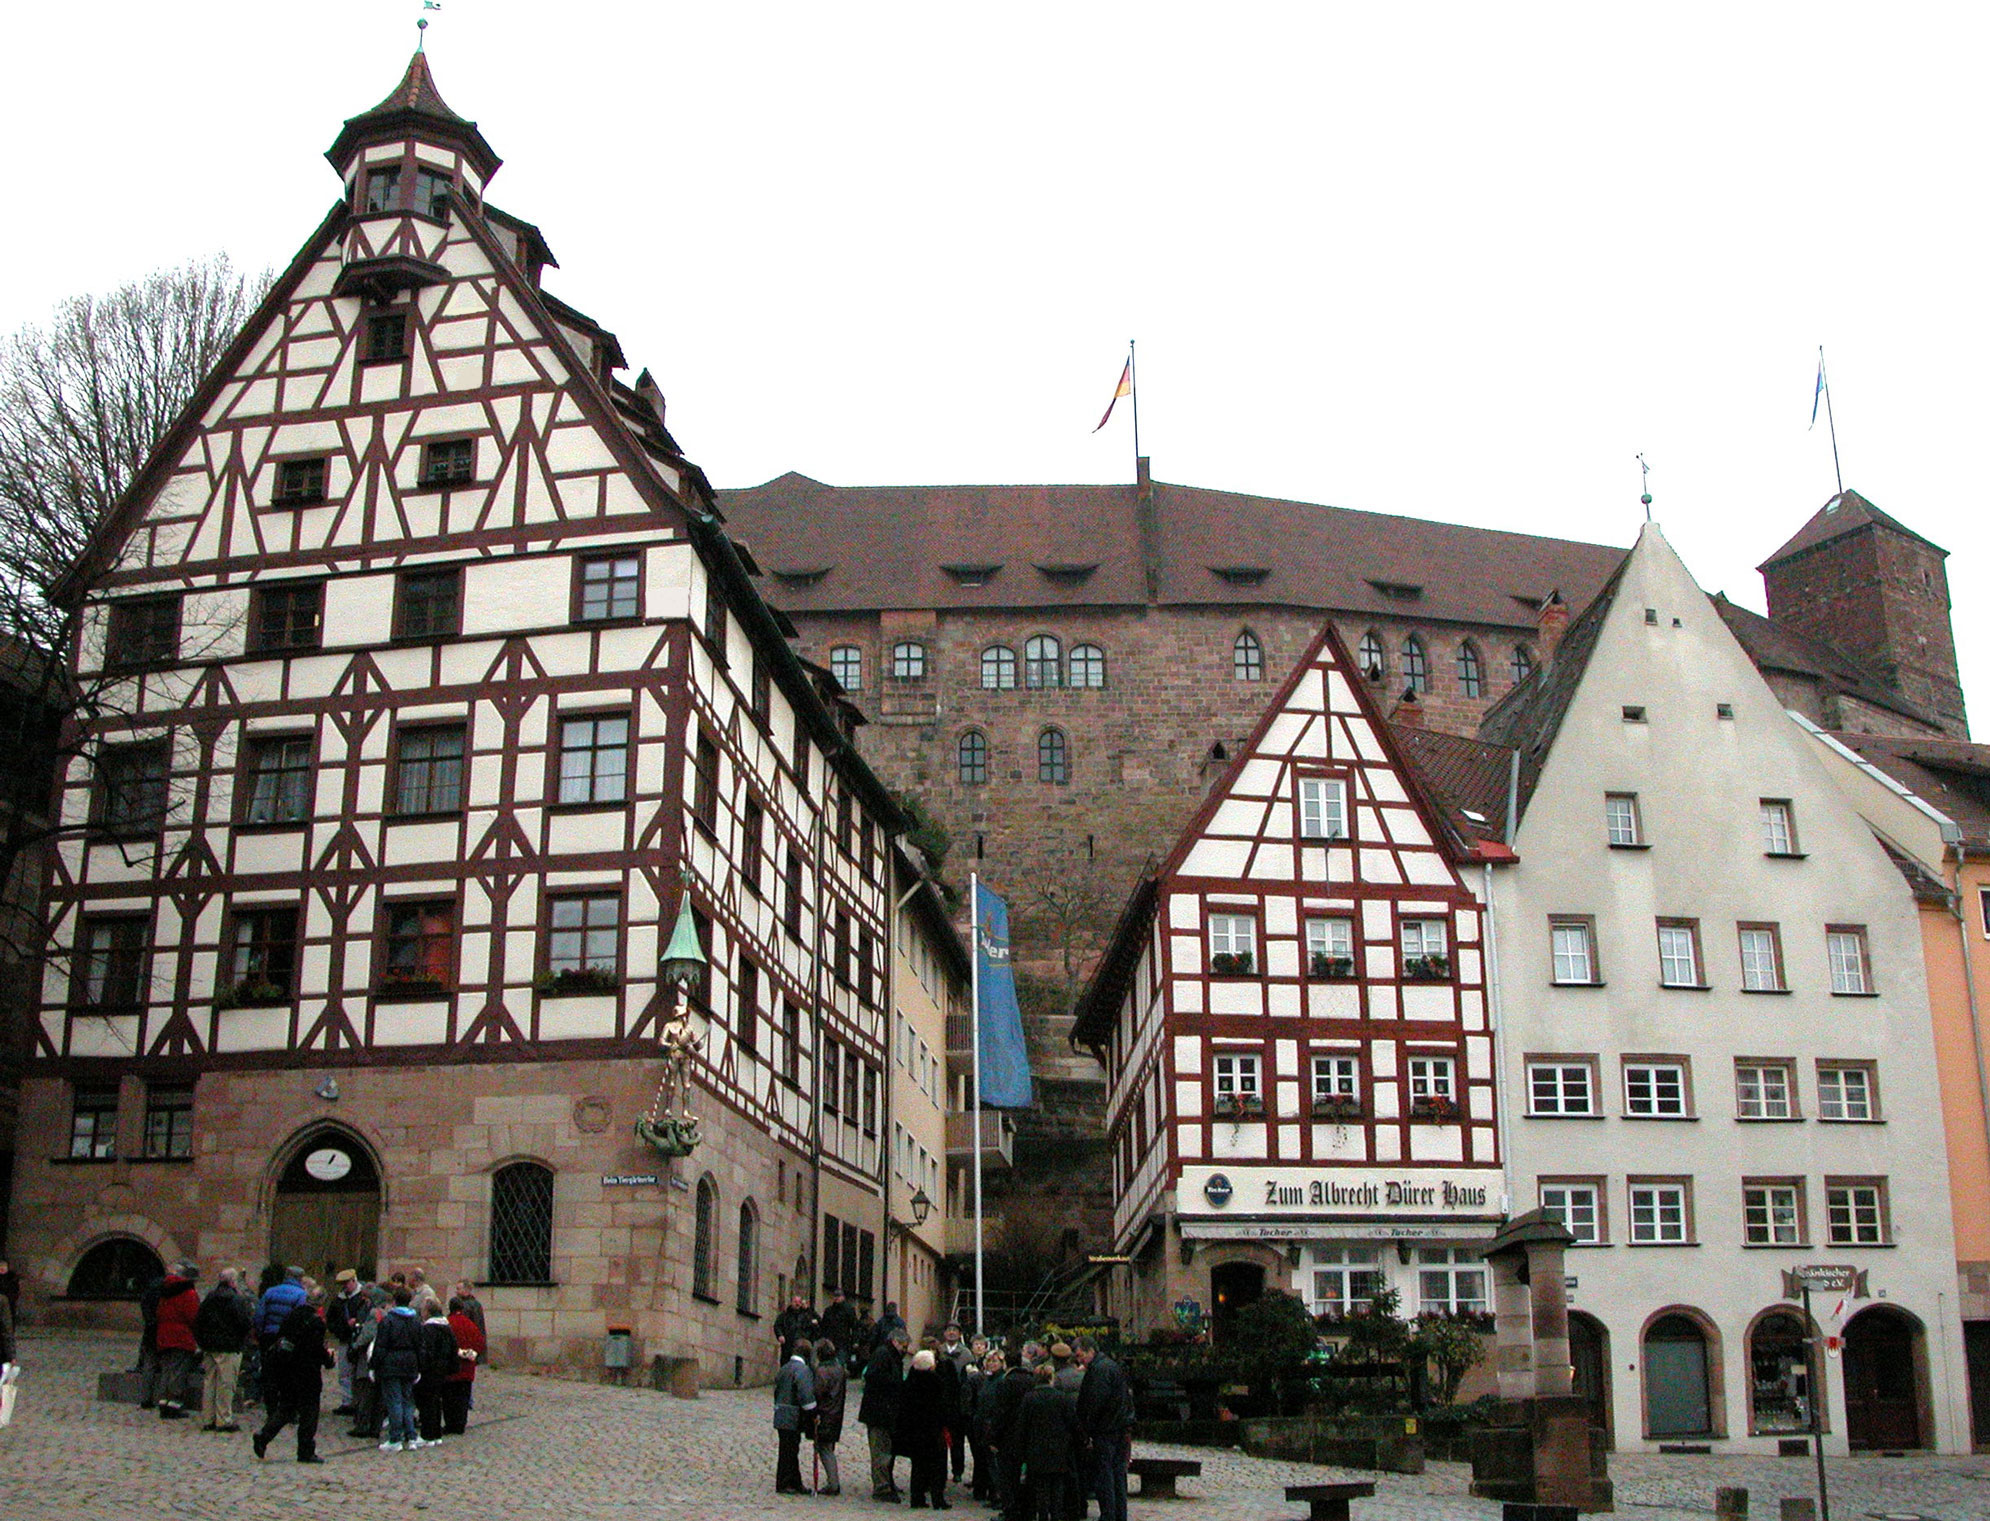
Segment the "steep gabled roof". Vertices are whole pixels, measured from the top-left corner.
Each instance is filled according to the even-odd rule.
[[[1486,845],[1505,846],[1508,800],[1514,751],[1508,747],[1421,727],[1390,724],[1390,735],[1428,794],[1437,801],[1460,853],[1481,852]]]
[[[1731,602],[1722,592],[1711,599],[1724,621],[1759,670],[1782,671],[1816,681],[1827,695],[1844,696],[1905,716],[1936,731],[1942,727],[1939,717],[1906,698],[1852,658],[1828,644],[1795,631]]]
[[[1942,554],[1948,553],[1874,505],[1856,491],[1844,490],[1834,496],[1779,549],[1756,568],[1764,571],[1804,552],[1863,528],[1883,526],[1922,543]]]

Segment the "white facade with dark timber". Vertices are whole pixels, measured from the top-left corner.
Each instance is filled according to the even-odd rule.
[[[498,161],[475,126],[447,109],[418,54],[393,96],[347,124],[330,154],[344,191],[109,522],[71,591],[91,604],[78,670],[118,684],[117,714],[60,784],[63,839],[50,883],[51,947],[24,1110],[12,1249],[36,1299],[77,1306],[122,1295],[150,1259],[388,1270],[484,1283],[494,1349],[513,1362],[597,1364],[609,1330],[632,1331],[637,1358],[695,1358],[706,1383],[771,1376],[773,1310],[826,1266],[862,1302],[879,1290],[890,846],[898,812],[847,743],[853,715],[789,650],[699,472],[678,451],[650,376],[625,385],[615,337],[540,288],[551,256],[539,231],[483,201]],[[670,1161],[632,1135],[659,1089],[658,1033],[674,1006],[657,966],[682,900],[693,907],[710,971],[692,997],[711,1021],[693,1072],[702,1143]],[[826,1128],[817,1102],[820,1053],[832,1047],[853,1123]],[[824,1216],[863,1225],[819,1244]]]
[[[1107,1067],[1117,1252],[1133,1260],[1107,1277],[1108,1308],[1139,1331],[1173,1323],[1176,1304],[1193,1300],[1222,1330],[1229,1314],[1269,1288],[1293,1291],[1319,1313],[1350,1311],[1385,1283],[1399,1288],[1405,1310],[1485,1310],[1485,1277],[1473,1251],[1505,1216],[1483,915],[1459,862],[1470,852],[1419,793],[1337,636],[1325,629],[1313,641],[1164,864],[1139,887],[1080,1009],[1075,1038]]]

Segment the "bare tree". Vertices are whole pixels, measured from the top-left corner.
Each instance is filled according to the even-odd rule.
[[[1063,1000],[1066,1012],[1076,1000],[1114,926],[1119,899],[1107,869],[1090,851],[1067,848],[1026,884],[1019,896],[1020,939],[1026,939],[1034,955],[1053,960],[1063,980]]]

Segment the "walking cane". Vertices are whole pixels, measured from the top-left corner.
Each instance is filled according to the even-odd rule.
[[[811,1441],[812,1455],[811,1491],[819,1495],[820,1463],[820,1452]]]

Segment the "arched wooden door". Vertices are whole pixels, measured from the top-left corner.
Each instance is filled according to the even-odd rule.
[[[329,1130],[317,1133],[298,1146],[276,1185],[271,1222],[270,1257],[276,1263],[300,1268],[329,1287],[338,1271],[351,1267],[363,1281],[375,1278],[380,1210],[380,1180],[368,1152],[342,1131]]]
[[[1862,1312],[1846,1325],[1843,1350],[1848,1442],[1853,1451],[1913,1449],[1922,1445],[1915,1372],[1915,1328],[1908,1316],[1889,1308],[1876,1306]]]

